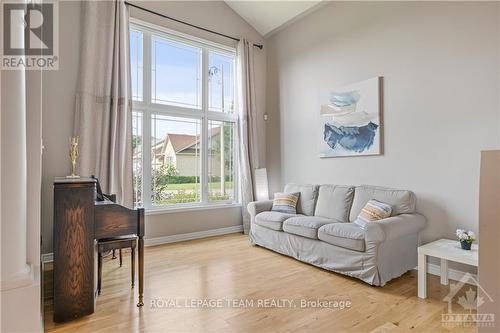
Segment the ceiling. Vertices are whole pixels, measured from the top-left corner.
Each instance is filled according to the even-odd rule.
[[[225,0],[225,3],[230,7],[246,21],[252,26],[263,36],[267,36],[295,18],[311,9],[322,1],[288,1],[284,0],[278,1],[245,1]]]

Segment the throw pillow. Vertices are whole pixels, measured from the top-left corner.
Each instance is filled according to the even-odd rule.
[[[388,204],[372,199],[373,200],[369,200],[360,213],[355,221],[361,228],[365,228],[367,223],[373,222],[390,217],[392,212],[392,206]]]
[[[273,202],[272,211],[292,214],[296,214],[296,208],[297,204],[300,194],[300,192],[296,193],[275,193]]]

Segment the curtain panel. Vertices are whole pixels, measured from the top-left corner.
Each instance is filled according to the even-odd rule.
[[[254,48],[252,43],[242,38],[238,44],[237,52],[238,54],[238,64],[237,68],[239,87],[238,91],[239,111],[239,135],[240,149],[239,153],[240,183],[241,186],[240,195],[242,206],[243,229],[245,234],[248,234],[250,229],[250,216],[247,210],[248,203],[254,201],[255,185],[254,170],[259,167],[259,156],[257,138],[257,118],[255,80],[254,57]]]
[[[123,1],[82,1],[82,39],[78,86],[76,97],[74,132],[79,138],[79,173],[86,176],[94,174],[99,178],[104,193],[117,194],[117,202],[128,207],[133,207],[132,156],[132,98],[129,41],[129,16],[127,7]]]

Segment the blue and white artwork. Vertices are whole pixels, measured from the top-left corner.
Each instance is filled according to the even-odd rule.
[[[380,93],[380,84],[381,78],[376,77],[331,91],[325,104],[321,104],[321,134],[320,157],[335,157],[354,156],[377,155],[381,154]]]

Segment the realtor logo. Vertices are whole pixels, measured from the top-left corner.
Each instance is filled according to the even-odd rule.
[[[57,69],[58,63],[58,3],[48,1],[43,3],[37,3],[3,2],[2,7],[2,50],[1,69]]]
[[[450,293],[442,300],[448,303],[448,308],[447,313],[442,314],[442,325],[446,327],[495,327],[495,315],[488,313],[477,313],[477,309],[486,302],[494,303],[494,301],[490,295],[484,290],[476,279],[471,274],[467,273],[455,284],[451,282],[450,287]],[[452,312],[452,304],[456,295],[466,283],[469,284],[476,285],[478,290],[481,290],[486,299],[480,296],[478,296],[476,291],[470,288],[465,292],[465,296],[460,296],[456,301],[463,309],[463,311],[457,312]]]

